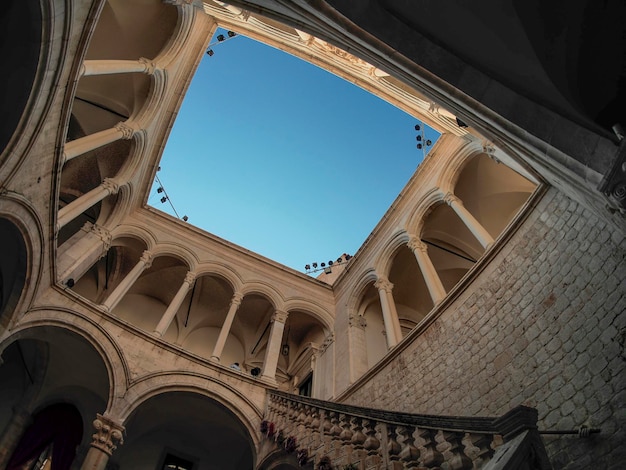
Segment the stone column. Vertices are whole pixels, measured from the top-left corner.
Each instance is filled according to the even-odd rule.
[[[85,60],[81,66],[80,75],[83,76],[105,75],[112,74],[135,73],[144,73],[150,75],[154,74],[157,68],[156,64],[145,58],[141,58],[138,60]]]
[[[219,362],[227,338],[230,332],[231,326],[237,311],[243,299],[243,294],[236,292],[234,294],[230,304],[229,310],[221,329],[212,354],[210,359],[215,362]]]
[[[110,195],[115,194],[119,191],[119,183],[110,178],[105,178],[105,180],[97,187],[79,197],[58,211],[57,226],[57,231],[73,220],[78,216],[102,200]]]
[[[434,305],[438,304],[446,295],[446,291],[434,266],[427,252],[428,248],[426,244],[419,238],[412,235],[407,245],[413,251],[428,289],[429,293]]]
[[[402,336],[398,318],[392,293],[393,284],[384,278],[380,278],[376,281],[375,286],[379,292],[380,299],[384,323],[388,346],[390,348],[394,347],[402,338]]]
[[[160,337],[164,335],[171,323],[185,298],[186,295],[194,283],[196,274],[188,271],[181,286],[169,305],[154,331],[154,334]]]
[[[464,206],[461,200],[452,193],[447,193],[444,198],[444,202],[452,208],[484,248],[487,249],[494,243],[494,240],[488,232],[474,217]]]
[[[32,419],[31,413],[25,408],[21,406],[17,406],[13,409],[13,413],[10,420],[7,424],[0,438],[0,468],[5,468],[20,440],[26,430],[30,424]]]
[[[278,361],[281,349],[282,338],[286,321],[289,313],[277,310],[272,317],[271,322],[271,327],[267,345],[262,376],[263,377],[271,381],[275,381],[275,375]]]
[[[62,245],[58,264],[60,273],[59,278],[64,283],[71,278],[76,282],[100,259],[106,255],[111,246],[112,240],[111,233],[105,228],[88,222],[83,229],[76,234],[78,238],[72,243],[74,236]],[[72,244],[68,248],[65,247],[66,244]]]
[[[97,132],[77,139],[69,142],[65,143],[63,157],[66,162],[76,157],[120,139],[130,140],[135,134],[138,131],[130,121],[117,123],[114,127]]]
[[[123,433],[125,429],[122,425],[110,418],[97,414],[97,418],[93,422],[95,432],[92,436],[92,441],[91,446],[80,470],[105,470],[110,457],[117,446],[123,444]]]
[[[144,251],[139,261],[108,297],[102,305],[109,311],[112,311],[119,302],[132,286],[138,279],[145,269],[148,269],[152,263],[152,253],[148,251]]]
[[[349,334],[348,338],[350,355],[349,360],[350,367],[349,374],[351,383],[355,381],[365,373],[368,369],[367,352],[367,345],[365,329],[367,325],[365,318],[355,312],[351,312],[348,317],[349,321]]]

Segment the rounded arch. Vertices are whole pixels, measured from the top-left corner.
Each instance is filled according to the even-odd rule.
[[[243,282],[239,274],[228,266],[224,264],[213,262],[200,262],[196,267],[197,278],[204,276],[217,276],[223,278],[232,288],[233,292],[238,292],[242,290]]]
[[[415,235],[419,236],[422,230],[424,221],[425,219],[435,206],[443,202],[444,194],[438,187],[434,187],[424,194],[416,204],[415,209],[407,221],[406,226],[406,231],[409,235]]]
[[[305,312],[318,321],[322,323],[327,333],[333,330],[334,322],[333,316],[324,308],[311,300],[302,298],[293,298],[287,300],[284,305],[284,310],[288,312],[296,310]]]
[[[263,282],[255,281],[251,282],[244,282],[241,288],[241,292],[244,296],[252,294],[256,294],[266,298],[276,310],[284,310],[284,300],[278,291],[268,284]]]
[[[177,259],[185,264],[190,271],[195,271],[198,263],[198,259],[194,253],[182,245],[171,243],[159,243],[150,250],[153,255],[153,259],[164,256],[168,256]]]
[[[3,244],[3,255],[0,264],[2,294],[0,300],[0,333],[4,329],[9,327],[20,311],[24,311],[37,290],[42,276],[43,230],[39,220],[26,201],[19,196],[8,195],[0,198],[2,205],[0,212],[0,238]]]
[[[101,359],[106,370],[109,387],[106,409],[109,410],[113,402],[113,397],[123,395],[128,385],[129,369],[123,352],[108,332],[99,325],[92,321],[69,312],[58,310],[38,310],[29,312],[25,319],[15,326],[9,335],[0,341],[0,352],[14,342],[23,339],[36,339],[45,340],[55,328],[76,335],[86,341]]]
[[[410,235],[404,230],[402,230],[397,232],[387,241],[385,245],[379,253],[374,263],[375,272],[382,276],[388,277],[395,253],[409,242]]]
[[[143,226],[127,225],[121,225],[111,229],[111,234],[113,242],[114,243],[116,239],[127,237],[136,239],[142,241],[146,246],[146,250],[152,250],[157,244],[156,238],[153,233],[152,233]]]
[[[365,294],[370,285],[378,280],[378,276],[373,268],[369,268],[366,272],[361,275],[354,287],[350,296],[348,303],[348,312],[352,312],[357,313],[358,309],[361,299]]]
[[[483,152],[484,148],[482,143],[476,140],[466,142],[466,144],[451,153],[445,165],[439,174],[437,181],[437,185],[442,193],[453,192],[457,180],[464,166],[476,155]]]

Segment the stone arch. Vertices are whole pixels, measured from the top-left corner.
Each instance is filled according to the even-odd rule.
[[[225,264],[213,262],[200,262],[196,267],[197,278],[207,275],[214,275],[222,278],[230,284],[234,292],[242,290],[243,282],[238,273]]]
[[[438,176],[436,185],[439,187],[442,193],[453,192],[454,187],[459,176],[463,168],[472,157],[484,151],[481,141],[474,140],[465,143],[450,154],[448,160]]]
[[[157,244],[156,238],[145,226],[129,225],[121,225],[111,229],[111,234],[113,243],[116,239],[126,237],[135,238],[143,242],[146,246],[146,250],[152,250]]]
[[[5,255],[0,263],[2,297],[0,301],[0,333],[10,325],[20,311],[24,311],[38,287],[42,277],[43,231],[40,222],[28,205],[28,201],[22,200],[20,196],[7,195],[0,198],[2,205],[0,212],[0,239],[3,243]],[[11,263],[7,262],[15,256]],[[10,246],[12,251],[8,251]]]
[[[358,307],[362,297],[365,293],[370,284],[376,282],[378,279],[376,272],[373,268],[369,268],[366,272],[361,275],[357,282],[352,290],[352,293],[348,302],[348,312],[358,313]]]
[[[98,324],[84,317],[77,316],[71,312],[59,310],[36,310],[31,312],[10,331],[0,342],[0,351],[5,349],[15,341],[26,338],[45,338],[50,329],[59,329],[75,334],[87,342],[101,359],[107,372],[109,388],[107,403],[107,410],[111,408],[114,396],[122,396],[127,388],[129,381],[130,372],[123,352],[110,334]]]
[[[327,310],[316,303],[310,300],[302,298],[293,298],[287,300],[284,305],[284,309],[288,312],[294,310],[299,310],[308,312],[311,316],[322,323],[327,333],[333,330],[334,322],[334,318]]]
[[[153,258],[164,256],[169,256],[177,259],[183,262],[188,267],[189,271],[195,271],[198,261],[198,260],[195,254],[182,245],[170,243],[157,243],[157,245],[152,248]]]
[[[390,237],[383,248],[379,252],[374,264],[375,271],[380,275],[388,278],[395,253],[402,247],[406,245],[409,240],[409,236],[407,232],[403,230],[400,230]]]
[[[438,187],[434,187],[424,194],[416,204],[415,209],[406,223],[406,232],[410,235],[415,235],[419,236],[423,227],[423,223],[429,212],[439,203],[443,202],[443,194]]]
[[[240,292],[244,295],[255,294],[263,296],[271,303],[276,310],[284,310],[284,301],[280,293],[267,283],[256,281],[251,282],[244,282]]]

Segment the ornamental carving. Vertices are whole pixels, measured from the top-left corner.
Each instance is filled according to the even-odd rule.
[[[323,342],[320,348],[320,353],[324,353],[328,348],[334,341],[334,335],[335,334],[331,333],[329,335],[325,337]]]
[[[462,203],[458,197],[451,192],[449,192],[443,197],[444,202],[450,206],[454,205],[452,204],[462,205]]]
[[[196,278],[196,274],[194,272],[188,271],[190,272],[187,272],[184,279],[184,283],[186,283],[190,285],[194,282]]]
[[[411,236],[409,241],[407,244],[408,248],[412,250],[413,252],[418,251],[422,251],[420,252],[426,253],[428,248],[427,246],[419,237],[415,236]]]
[[[385,291],[386,292],[391,293],[393,289],[394,285],[389,281],[386,279],[381,277],[376,281],[374,285],[376,289]]]
[[[103,255],[110,249],[112,241],[112,236],[109,230],[101,226],[97,225],[93,225],[91,229],[93,233],[101,239],[103,243]]]
[[[149,251],[145,250],[147,251],[144,251],[140,259],[140,262],[142,262],[144,266],[144,269],[148,269],[151,266],[153,258],[153,254]]]
[[[230,307],[235,306],[238,308],[241,304],[242,301],[244,297],[243,293],[237,292],[233,295],[232,301],[231,299]]]
[[[288,312],[278,310],[273,314],[272,319],[273,322],[285,323],[288,317]]]
[[[110,419],[99,414],[97,414],[97,418],[93,421],[95,432],[92,436],[93,441],[90,445],[104,452],[110,456],[117,446],[124,444],[123,437],[124,427]]]
[[[115,125],[115,129],[122,133],[122,139],[128,140],[132,139],[136,131],[133,127],[124,122],[120,122]]]
[[[117,194],[118,191],[120,186],[118,182],[111,178],[105,178],[102,183],[102,187],[106,190],[111,194]]]
[[[369,67],[369,64],[361,59],[345,51],[340,48],[319,39],[317,42],[323,50],[332,54],[340,58],[349,62],[354,65],[364,67],[362,66]]]
[[[149,75],[153,75],[157,69],[157,67],[156,63],[146,58],[142,57],[140,59],[139,57],[139,62],[143,64],[145,68],[143,72]]]
[[[352,314],[350,315],[349,316],[349,325],[352,327],[357,327],[363,329],[367,326],[367,323],[365,318],[361,315],[356,314]]]

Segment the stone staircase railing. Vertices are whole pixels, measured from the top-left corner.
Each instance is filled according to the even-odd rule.
[[[458,417],[406,414],[352,406],[313,399],[271,390],[268,394],[268,403],[261,431],[272,446],[265,446],[275,455],[279,452],[293,454],[292,461],[297,461],[301,467],[318,470],[335,469],[448,469],[452,470],[477,469],[547,469],[551,468],[537,429],[537,411],[520,405],[501,417]]]

